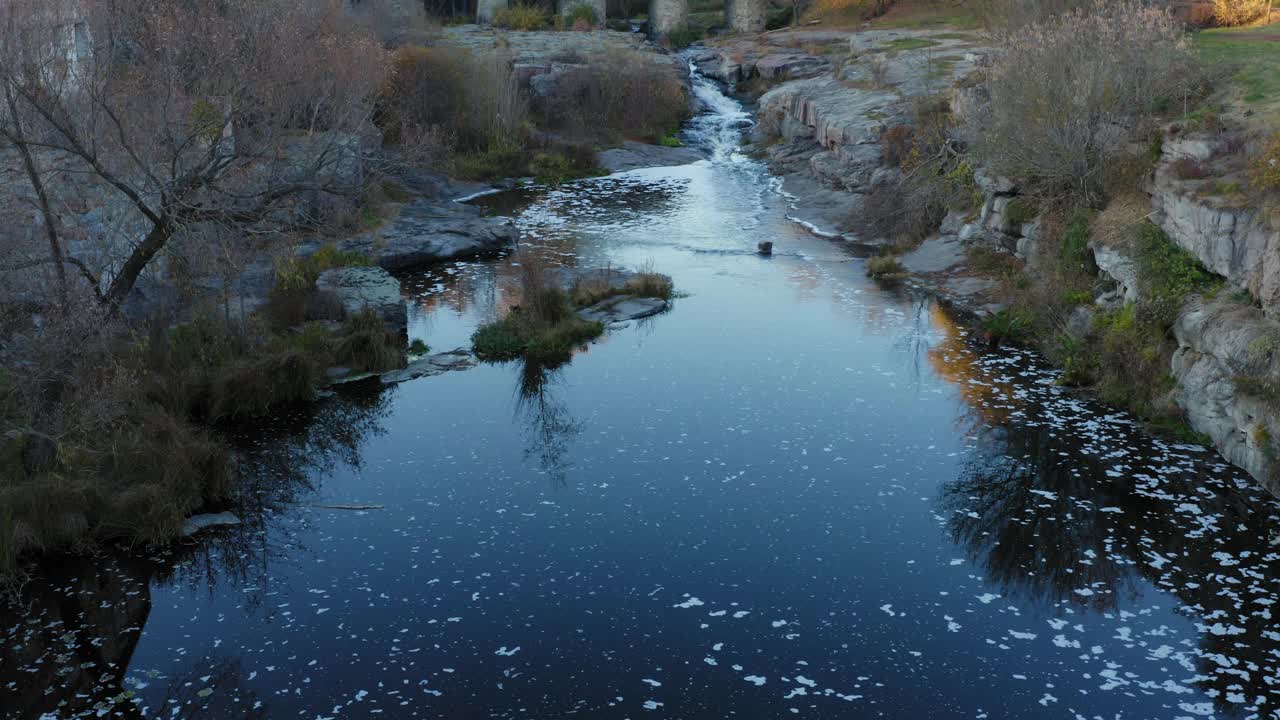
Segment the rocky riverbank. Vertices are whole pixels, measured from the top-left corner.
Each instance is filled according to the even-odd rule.
[[[904,174],[890,139],[899,128],[915,129],[921,104],[939,97],[950,116],[964,119],[984,102],[980,71],[990,50],[976,32],[875,30],[866,32],[794,31],[712,42],[692,55],[698,70],[759,101],[752,147],[783,180],[797,219],[819,233],[865,246],[870,253],[895,252],[911,284],[931,293],[983,328],[1009,313],[1009,297],[996,276],[974,258],[1006,257],[1033,278],[1045,273],[1042,243],[1043,213],[1023,197],[1015,183],[974,168],[965,179],[975,199],[969,208],[947,212],[926,237],[904,249],[896,238],[877,235],[865,220],[878,189],[893,187]],[[1237,195],[1214,191],[1232,171],[1222,137],[1174,128],[1133,203],[1142,208],[1129,222],[1150,220],[1177,246],[1226,283],[1222,292],[1184,297],[1168,341],[1174,348],[1166,367],[1173,384],[1165,399],[1177,407],[1189,428],[1207,438],[1222,454],[1275,492],[1280,414],[1270,399],[1280,327],[1275,318],[1280,307],[1280,231]],[[1095,331],[1098,318],[1146,298],[1139,277],[1142,260],[1131,243],[1114,241],[1097,232],[1088,240],[1087,259],[1096,275],[1091,301],[1078,305],[1061,331],[1080,339]],[[1224,165],[1205,176],[1182,180],[1187,162]]]

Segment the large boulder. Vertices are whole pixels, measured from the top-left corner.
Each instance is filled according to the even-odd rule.
[[[332,294],[338,298],[348,314],[355,314],[372,309],[393,331],[404,332],[407,327],[407,310],[401,294],[401,283],[382,267],[357,266],[332,269],[321,273],[316,282],[317,290]]]
[[[380,266],[388,270],[400,270],[436,262],[497,252],[512,246],[518,238],[517,230],[508,218],[486,217],[478,207],[450,201],[417,200],[404,207],[397,216],[383,227],[371,233],[339,243],[341,249],[360,252],[375,258]]]

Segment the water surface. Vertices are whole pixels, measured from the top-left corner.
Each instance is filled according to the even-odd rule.
[[[617,329],[558,369],[492,364],[388,388],[364,385],[246,431],[246,525],[232,532],[163,552],[50,562],[28,589],[29,607],[0,613],[0,705],[6,717],[325,718],[1222,718],[1279,717],[1277,593],[1276,503],[1211,451],[1149,438],[1126,415],[1054,386],[1055,374],[1029,352],[985,350],[926,298],[870,284],[852,250],[799,229],[763,167],[735,152],[745,112],[699,80],[710,109],[685,131],[711,158],[695,165],[633,173],[488,200],[496,211],[517,211],[525,247],[563,265],[635,267],[652,263],[684,293],[669,313]],[[513,302],[515,270],[510,257],[436,267],[404,278],[413,336],[440,350],[466,345],[471,331]],[[773,259],[753,254],[759,240],[776,242]],[[381,505],[365,512],[328,509],[331,504]]]

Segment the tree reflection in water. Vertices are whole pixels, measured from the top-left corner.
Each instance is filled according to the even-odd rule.
[[[233,439],[242,471],[241,494],[233,510],[244,520],[241,526],[203,535],[198,542],[178,542],[142,556],[125,548],[108,548],[97,554],[58,558],[42,563],[24,589],[21,603],[0,608],[0,706],[5,717],[83,717],[104,713],[114,717],[144,717],[133,701],[125,677],[151,611],[153,588],[175,583],[194,588],[205,586],[212,597],[220,585],[254,589],[243,594],[244,607],[252,611],[272,588],[272,564],[298,549],[270,527],[280,510],[314,492],[315,482],[341,465],[362,466],[361,448],[369,438],[384,433],[390,392],[371,383],[277,418]],[[241,686],[235,660],[227,659],[218,666],[225,677],[202,684],[195,678],[172,678],[164,715],[179,707],[181,718],[257,718],[253,696]],[[219,692],[202,697],[199,691],[216,683]],[[209,675],[206,664],[200,675]]]
[[[536,458],[541,472],[547,475],[555,485],[565,486],[568,471],[573,467],[567,455],[573,441],[581,432],[583,425],[572,417],[566,404],[554,396],[554,388],[562,379],[561,372],[562,366],[548,366],[526,360],[521,367],[516,391],[515,412],[517,419],[523,423],[526,442],[524,459]]]
[[[1268,529],[1280,521],[1280,505],[1255,484],[1202,449],[1155,440],[1124,415],[1053,386],[1053,373],[1028,353],[978,354],[953,338],[935,348],[935,362],[947,366],[946,378],[960,384],[972,453],[959,478],[944,485],[938,503],[950,534],[1003,595],[1039,605],[1107,613],[1143,612],[1151,606],[1171,607],[1158,593],[1171,594],[1177,612],[1197,624],[1199,646],[1170,639],[1162,681],[1197,685],[1216,700],[1222,713],[1233,714],[1245,703],[1274,696],[1280,645],[1270,608],[1277,601],[1275,579],[1280,573],[1280,557],[1268,543]],[[1015,375],[1021,376],[1016,386],[1001,382]]]

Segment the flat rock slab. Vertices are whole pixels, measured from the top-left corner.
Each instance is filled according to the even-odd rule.
[[[395,384],[419,378],[433,376],[452,371],[468,369],[476,365],[477,361],[467,350],[458,349],[450,352],[435,354],[422,358],[411,363],[403,369],[382,374],[381,379],[382,384]]]
[[[687,147],[671,147],[628,141],[621,147],[603,151],[598,154],[598,164],[604,169],[612,173],[621,172],[644,168],[676,166],[690,164],[705,159],[701,152]]]
[[[418,200],[405,206],[396,217],[374,232],[344,241],[339,246],[343,250],[360,252],[374,258],[381,268],[394,271],[437,262],[497,252],[512,246],[518,238],[518,232],[508,218],[484,216],[480,208],[450,201]]]
[[[907,271],[916,274],[942,272],[960,264],[965,260],[964,248],[956,236],[934,236],[909,253],[903,255],[900,259]]]
[[[241,520],[235,515],[229,512],[195,515],[184,521],[181,533],[181,537],[190,537],[210,528],[236,526],[241,525]]]
[[[578,311],[578,316],[586,320],[596,321],[608,324],[619,323],[652,316],[667,310],[670,306],[668,301],[658,298],[642,298],[626,295],[622,295],[609,298],[589,307]]]

